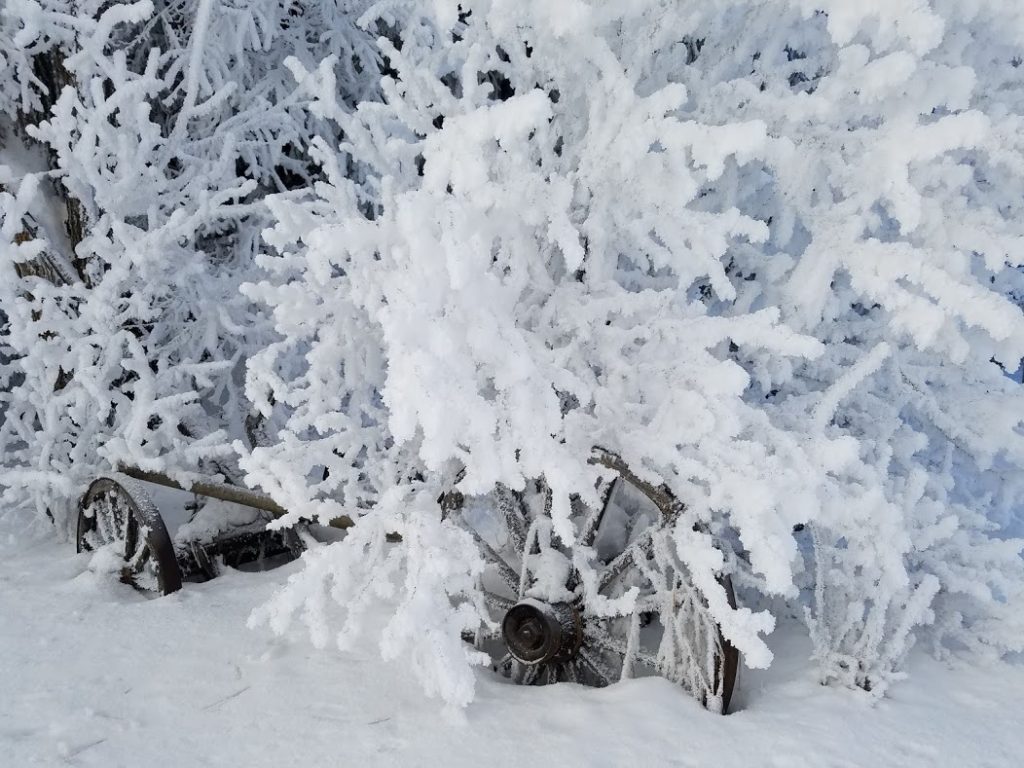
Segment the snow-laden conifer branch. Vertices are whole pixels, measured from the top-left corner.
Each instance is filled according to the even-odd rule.
[[[391,30],[379,43],[393,75],[383,81],[384,102],[341,110],[332,71],[288,63],[320,114],[340,124],[346,141],[317,149],[329,179],[310,197],[272,202],[277,222],[267,238],[281,254],[262,260],[268,278],[246,291],[270,306],[281,339],[253,358],[247,384],[251,398],[284,420],[278,443],[255,450],[244,462],[252,482],[264,482],[283,504],[331,515],[362,507],[365,527],[382,525],[365,501],[418,477],[455,478],[465,494],[487,494],[497,483],[516,490],[541,477],[551,491],[554,533],[571,540],[570,497],[595,505],[592,447],[607,447],[649,483],[664,483],[687,509],[674,546],[728,636],[756,664],[767,663],[770,616],[728,606],[715,579],[723,568],[762,593],[799,601],[798,584],[813,584],[808,612],[823,676],[881,692],[925,624],[935,639],[1013,649],[1020,639],[995,628],[1019,606],[1022,567],[1016,544],[994,547],[987,521],[1018,514],[1022,395],[990,360],[1014,366],[1024,352],[1024,319],[1008,297],[1020,280],[1019,174],[1019,143],[1021,14],[1008,2],[967,13],[956,3],[681,3],[496,3],[377,3],[362,18]],[[360,568],[349,544],[339,544],[339,568]],[[452,610],[442,587],[433,606],[439,618]]]

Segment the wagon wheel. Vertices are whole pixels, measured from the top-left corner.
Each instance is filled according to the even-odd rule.
[[[133,482],[101,477],[91,484],[80,502],[77,526],[77,551],[82,552],[106,549],[121,563],[120,570],[121,580],[143,591],[166,595],[181,589],[181,575],[173,546],[163,521],[147,494]]]
[[[485,601],[497,630],[481,629],[473,639],[478,648],[491,654],[495,670],[521,684],[543,684],[568,681],[603,687],[623,678],[659,675],[679,684],[712,711],[726,713],[735,683],[739,658],[737,650],[727,642],[671,544],[670,532],[677,508],[667,492],[643,483],[621,466],[613,466],[621,474],[605,488],[603,508],[593,511],[576,502],[572,508],[577,540],[567,547],[552,531],[549,498],[540,493],[531,498],[500,488],[489,498],[467,499],[455,513],[476,541],[488,565],[483,578]],[[572,556],[593,552],[590,587],[585,589]],[[724,575],[720,580],[734,605],[731,581]]]

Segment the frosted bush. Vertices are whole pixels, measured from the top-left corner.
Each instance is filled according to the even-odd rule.
[[[598,445],[685,504],[661,556],[680,560],[725,634],[753,667],[771,663],[772,599],[805,614],[823,680],[884,692],[913,643],[925,639],[938,653],[1022,651],[1022,523],[1024,389],[1004,375],[1023,359],[1024,9],[1014,0],[746,0],[328,2],[83,2],[8,0],[0,17],[0,362],[4,504],[30,504],[58,519],[92,473],[122,461],[171,472],[231,472],[236,456],[247,478],[292,512],[278,524],[351,515],[358,523],[345,541],[310,551],[306,566],[255,618],[282,632],[298,616],[318,643],[351,644],[376,600],[394,606],[380,649],[411,661],[427,691],[456,706],[471,701],[477,653],[459,637],[488,621],[479,587],[482,559],[471,534],[442,512],[439,501],[451,489],[485,501],[495,488],[551,490],[551,535],[574,541],[573,503],[596,504],[609,467],[591,460]],[[721,575],[741,587],[744,603],[731,607]],[[583,583],[593,576],[588,552],[573,553]]]
[[[0,303],[7,317],[2,340],[12,359],[4,364],[6,419],[0,430],[4,469],[4,505],[31,503],[63,527],[67,508],[95,472],[122,462],[171,471],[231,472],[231,439],[258,439],[259,426],[241,391],[245,357],[264,343],[268,327],[237,288],[251,270],[261,228],[268,222],[262,197],[308,183],[315,173],[303,150],[317,126],[280,61],[288,55],[312,64],[331,51],[345,54],[336,76],[352,102],[373,93],[377,58],[367,35],[352,25],[359,4],[309,3],[296,15],[292,3],[277,0],[237,5],[210,1],[118,3],[12,0],[4,4],[0,35],[4,65],[11,74],[0,92],[0,107],[5,113],[0,201]]]
[[[723,571],[748,588],[797,602],[804,564],[792,527],[806,523],[812,539],[808,617],[823,678],[882,692],[923,628],[943,648],[1020,649],[1021,542],[1001,539],[993,521],[1019,514],[1024,393],[1003,376],[1024,354],[1024,317],[1007,297],[1020,286],[1021,240],[1021,14],[1014,3],[639,2],[384,2],[366,12],[365,24],[385,19],[383,101],[343,110],[329,59],[317,70],[289,61],[318,115],[335,120],[346,137],[340,147],[316,143],[328,179],[307,197],[274,199],[266,279],[245,292],[270,306],[280,338],[250,361],[247,391],[266,416],[284,419],[277,441],[244,459],[248,474],[298,515],[365,511],[355,531],[402,530],[415,518],[442,519],[424,503],[387,513],[371,507],[374,497],[434,484],[476,494],[542,477],[553,491],[553,524],[566,536],[572,493],[592,504],[597,469],[586,461],[595,444],[613,451],[646,479],[667,485],[687,506],[675,532],[677,549],[727,636],[755,667],[771,662],[763,636],[775,623],[767,611],[730,610],[714,577]],[[404,599],[427,599],[391,569],[361,560],[364,532],[316,556],[338,578],[387,583]],[[272,619],[281,627],[322,575],[313,567],[294,578]],[[438,581],[432,614],[444,627],[465,595]],[[439,549],[433,555],[469,577],[475,566]],[[331,596],[345,606],[356,598],[342,589]],[[460,675],[456,658],[436,675]],[[403,543],[392,557],[418,557]]]

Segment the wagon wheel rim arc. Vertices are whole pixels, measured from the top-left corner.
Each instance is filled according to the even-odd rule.
[[[123,562],[120,579],[141,591],[166,595],[181,588],[182,579],[174,548],[162,519],[144,491],[129,480],[123,483],[109,477],[101,477],[92,483],[82,498],[79,507],[76,543],[78,552],[91,551],[100,546],[117,545],[117,554]]]
[[[726,641],[717,623],[706,613],[706,604],[699,592],[681,572],[670,576],[689,602],[688,608],[700,624],[692,629],[699,643],[703,636],[703,646],[689,650],[692,657],[702,650],[714,655],[699,684],[672,676],[649,641],[637,642],[636,638],[656,620],[662,633],[672,631],[676,624],[664,620],[662,611],[679,611],[679,605],[658,606],[654,584],[637,601],[646,608],[624,616],[600,617],[588,613],[584,598],[579,594],[573,602],[546,606],[567,624],[570,616],[579,617],[578,638],[566,641],[576,645],[571,654],[530,662],[530,656],[517,649],[507,621],[512,606],[519,608],[528,585],[522,582],[530,576],[522,565],[528,543],[523,534],[531,522],[525,517],[510,520],[508,513],[514,493],[499,488],[500,517],[507,521],[509,542],[514,542],[516,558],[504,555],[492,546],[462,517],[462,525],[470,532],[496,576],[518,600],[484,586],[485,601],[499,629],[480,630],[473,639],[479,648],[493,648],[493,668],[516,683],[528,685],[568,681],[605,686],[627,677],[656,675],[665,676],[687,689],[709,708],[727,713],[735,684],[739,658],[738,651]],[[639,563],[629,563],[630,558],[647,560],[644,543],[671,522],[663,518],[626,544],[619,556],[602,563],[599,593],[609,596],[619,579],[642,572]],[[581,515],[581,532],[577,544],[592,545],[616,493],[626,484],[640,492],[660,510],[663,498],[654,499],[640,486],[629,482],[621,472],[607,488],[601,509]],[[720,578],[731,606],[735,607],[733,588],[727,575]]]

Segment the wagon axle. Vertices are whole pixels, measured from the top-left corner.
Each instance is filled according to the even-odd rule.
[[[521,663],[528,665],[568,661],[576,655],[582,640],[582,624],[579,610],[567,603],[548,603],[528,598],[513,606],[504,617],[502,624],[502,633],[510,654]]]

